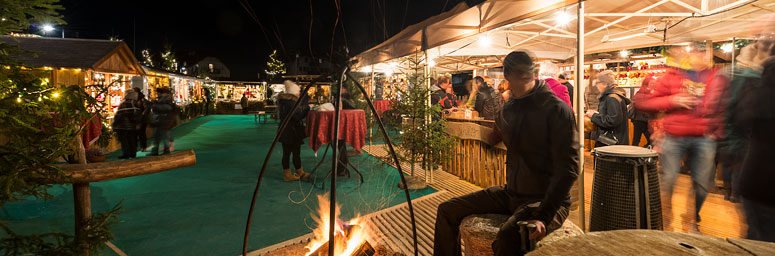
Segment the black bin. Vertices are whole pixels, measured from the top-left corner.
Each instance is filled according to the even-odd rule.
[[[592,152],[594,159],[594,176],[592,193],[590,223],[589,231],[600,231],[626,229],[650,229],[663,230],[662,213],[657,163],[658,155],[656,151],[640,147],[620,145],[595,148]]]

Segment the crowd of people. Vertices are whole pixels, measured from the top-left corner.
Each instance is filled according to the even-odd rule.
[[[177,106],[173,101],[170,89],[163,87],[156,89],[158,97],[151,102],[147,99],[140,88],[136,87],[125,92],[123,100],[120,104],[114,117],[111,125],[116,134],[121,146],[121,153],[120,159],[137,158],[137,151],[148,152],[147,137],[147,127],[153,128],[153,146],[149,155],[154,156],[159,155],[159,151],[162,150],[162,154],[168,154],[174,150],[174,139],[170,130],[177,124]]]
[[[667,52],[668,67],[663,76],[646,78],[632,100],[617,84],[612,70],[606,70],[592,75],[584,106],[585,117],[593,128],[585,137],[596,147],[611,145],[629,145],[629,121],[634,125],[632,145],[640,145],[642,135],[646,138],[648,147],[653,147],[659,154],[660,183],[663,208],[664,227],[671,227],[673,190],[679,173],[687,168],[692,181],[694,205],[688,204],[685,232],[700,233],[701,210],[709,192],[713,190],[716,167],[721,166],[724,179],[725,199],[740,204],[747,227],[746,239],[775,242],[775,195],[769,186],[775,183],[775,172],[767,160],[774,155],[775,129],[775,40],[775,16],[771,16],[759,30],[755,41],[741,49],[734,66],[726,68],[714,67],[704,42],[672,47]],[[444,202],[438,208],[435,228],[434,255],[461,255],[459,225],[467,215],[496,213],[512,215],[501,227],[492,245],[495,255],[521,255],[518,222],[525,221],[536,226],[529,239],[539,239],[559,227],[568,215],[569,191],[578,174],[576,125],[569,94],[573,89],[564,83],[568,75],[557,72],[553,65],[542,64],[537,73],[532,55],[523,51],[514,51],[503,60],[505,82],[500,85],[500,103],[495,112],[495,138],[491,142],[503,141],[507,149],[507,185],[492,187]],[[474,92],[467,102],[475,107],[483,98],[493,102],[484,78],[474,77]],[[437,99],[447,97],[439,88]],[[441,100],[433,102],[447,106]],[[476,108],[487,114],[486,108]]]

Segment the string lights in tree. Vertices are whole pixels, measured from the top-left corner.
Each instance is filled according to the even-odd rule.
[[[149,67],[155,67],[154,62],[153,64],[152,54],[151,54],[149,49],[145,49],[141,51],[142,57],[142,64]]]
[[[281,60],[279,58],[276,50],[272,50],[274,51],[269,55],[269,59],[267,62],[267,68],[265,71],[269,76],[270,81],[278,75],[281,75],[286,73],[285,67],[285,63]]]

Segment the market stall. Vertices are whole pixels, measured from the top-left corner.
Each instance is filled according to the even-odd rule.
[[[104,100],[107,104],[105,111],[108,119],[112,118],[126,91],[134,87],[142,87],[142,77],[145,73],[126,44],[121,41],[73,39],[67,39],[44,37],[17,37],[1,36],[0,40],[10,44],[19,46],[23,50],[30,52],[19,57],[20,61],[34,68],[35,72],[40,72],[47,75],[51,83],[58,85],[76,85],[85,86],[94,84],[109,85],[107,95],[96,95],[97,92],[91,92],[96,99]]]
[[[583,101],[587,83],[579,70],[594,70],[596,66],[617,59],[626,59],[629,69],[616,68],[619,85],[629,88],[636,88],[645,76],[656,75],[664,71],[660,58],[638,58],[628,51],[645,47],[679,45],[694,41],[705,41],[712,54],[715,42],[727,42],[735,38],[752,36],[751,32],[743,29],[756,18],[762,15],[772,13],[775,7],[775,1],[721,0],[717,1],[689,0],[614,1],[610,0],[574,1],[550,0],[546,1],[486,1],[470,8],[462,3],[449,11],[408,27],[391,38],[353,58],[358,72],[383,73],[387,78],[394,74],[409,72],[427,74],[450,72],[470,71],[483,73],[500,66],[504,56],[514,50],[528,50],[534,53],[539,62],[552,62],[566,65],[565,70],[573,74],[575,107],[578,116],[583,115],[583,107],[578,104]],[[596,59],[590,54],[626,52],[627,56]],[[409,67],[419,57],[421,61],[419,69]],[[579,213],[580,226],[584,227],[584,210]],[[581,161],[579,166],[583,171],[583,151],[579,150]],[[582,183],[578,194],[584,194]],[[731,47],[733,57],[736,46]],[[579,129],[583,129],[583,124],[578,123]],[[614,67],[604,66],[608,70]]]

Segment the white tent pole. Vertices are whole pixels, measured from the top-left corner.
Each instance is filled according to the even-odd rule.
[[[430,61],[427,49],[423,51],[425,60],[424,70],[426,91],[431,89],[430,78]],[[425,178],[427,184],[433,184],[433,175],[432,177],[433,170],[430,170],[431,164],[429,161],[425,167]],[[431,93],[428,93],[426,101],[427,106],[431,108]],[[431,117],[428,115],[426,115],[425,125],[429,125],[431,121]]]
[[[579,162],[578,170],[579,170],[578,182],[579,214],[579,222],[582,230],[586,233],[585,212],[584,169],[584,111],[582,103],[584,100],[585,90],[583,81],[584,75],[584,1],[579,0],[577,8],[577,40],[575,76],[576,90],[576,95],[574,105],[576,112],[576,118],[580,145],[578,150]]]

